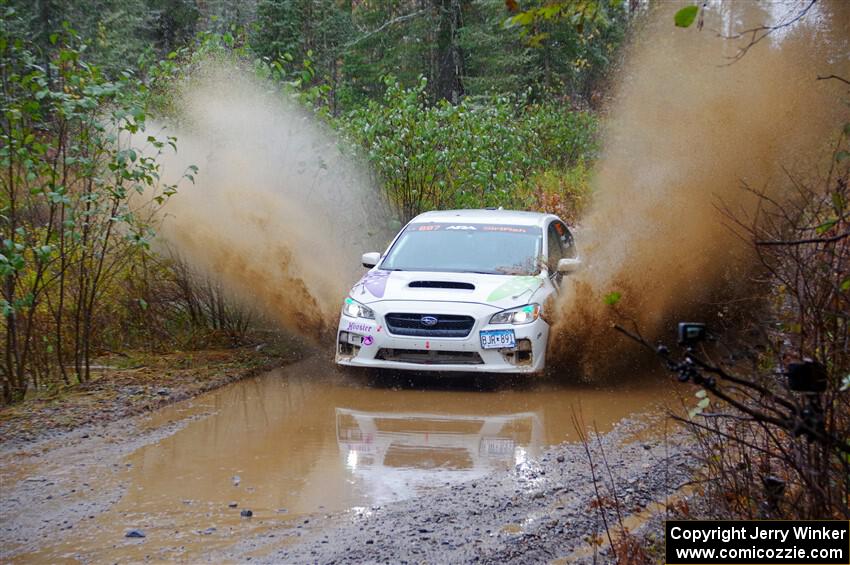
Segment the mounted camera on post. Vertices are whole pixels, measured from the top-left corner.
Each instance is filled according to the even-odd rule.
[[[706,326],[704,323],[684,322],[679,322],[678,327],[678,345],[685,347],[692,347],[698,343],[706,340],[707,336]]]
[[[799,362],[790,363],[787,368],[786,374],[788,379],[788,388],[792,391],[806,393],[821,393],[826,391],[827,385],[827,375],[825,367],[821,364],[811,359],[804,359]]]

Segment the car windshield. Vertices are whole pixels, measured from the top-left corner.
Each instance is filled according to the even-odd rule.
[[[510,275],[534,275],[539,273],[540,268],[538,259],[541,253],[542,229],[534,226],[475,224],[422,223],[408,225],[392,247],[382,263],[381,270],[467,272]]]

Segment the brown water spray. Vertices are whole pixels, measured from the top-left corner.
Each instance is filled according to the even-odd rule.
[[[248,74],[227,65],[209,64],[194,74],[178,97],[181,119],[179,128],[168,127],[165,132],[178,138],[178,155],[165,161],[166,172],[173,175],[192,163],[199,168],[194,185],[184,183],[164,208],[161,235],[191,266],[221,282],[230,293],[290,330],[318,339],[331,329],[348,288],[362,270],[359,263],[360,254],[372,246],[386,224],[375,190],[355,159],[342,150],[338,140],[323,129],[315,119],[279,92],[269,92]]]
[[[848,75],[848,4],[820,3],[800,22],[765,39],[738,62],[728,65],[742,43],[717,37],[776,20],[798,4],[710,3],[703,30],[674,28],[672,14],[678,6],[663,4],[653,12],[630,48],[605,129],[605,150],[596,171],[596,198],[578,236],[587,269],[569,279],[559,300],[550,353],[554,365],[594,370],[602,359],[621,360],[625,352],[610,323],[632,317],[647,337],[655,337],[717,297],[734,298],[751,271],[752,253],[728,230],[717,204],[746,212],[756,201],[742,189],[742,183],[777,194],[789,187],[784,169],[800,171],[828,152],[830,139],[841,126],[840,87],[815,78],[819,74]],[[180,95],[181,126],[167,130],[178,137],[179,154],[165,166],[172,174],[193,163],[200,169],[195,186],[185,186],[168,203],[161,231],[166,241],[195,267],[221,280],[232,293],[292,330],[318,337],[331,327],[348,286],[358,277],[360,252],[384,244],[386,220],[372,184],[356,161],[342,154],[336,140],[310,116],[243,73],[211,64],[194,75]],[[623,295],[616,308],[607,307],[602,298],[615,290]]]
[[[726,207],[738,214],[750,213],[757,201],[742,185],[780,197],[791,188],[788,173],[810,176],[829,159],[831,144],[847,116],[841,98],[845,91],[836,81],[817,81],[817,74],[850,76],[848,3],[819,3],[799,23],[770,35],[733,64],[732,59],[749,37],[733,40],[718,37],[764,24],[775,24],[786,14],[798,12],[806,3],[709,2],[703,31],[674,28],[673,13],[683,5],[663,4],[653,12],[629,49],[604,134],[604,152],[596,170],[594,203],[578,235],[586,268],[568,280],[557,305],[558,319],[550,344],[550,359],[557,367],[586,376],[622,368],[632,351],[611,327],[613,322],[638,326],[646,338],[658,338],[684,316],[709,315],[711,302],[741,299],[754,263],[751,248],[735,236],[718,209]],[[604,298],[614,292],[622,295],[615,308],[606,304]]]

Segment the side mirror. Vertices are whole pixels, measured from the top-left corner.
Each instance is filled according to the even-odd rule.
[[[558,261],[557,268],[559,273],[567,274],[572,273],[580,269],[582,263],[579,258],[563,258]]]
[[[361,260],[363,267],[367,268],[371,268],[377,265],[382,255],[378,252],[369,252],[363,254]]]

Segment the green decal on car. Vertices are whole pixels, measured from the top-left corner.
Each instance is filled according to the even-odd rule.
[[[529,291],[536,291],[539,287],[543,285],[543,281],[539,278],[534,276],[516,276],[495,289],[487,298],[488,301],[497,301],[510,296],[514,296]]]

